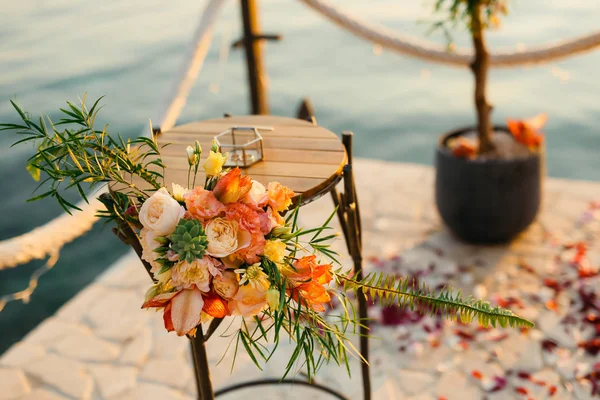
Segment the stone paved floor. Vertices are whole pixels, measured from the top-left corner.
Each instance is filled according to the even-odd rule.
[[[488,298],[492,303],[507,305],[536,322],[536,328],[528,330],[481,329],[475,324],[467,325],[427,318],[395,309],[369,309],[376,322],[371,343],[374,399],[450,400],[489,399],[589,399],[597,388],[600,371],[598,351],[600,307],[597,238],[600,224],[589,215],[584,224],[580,217],[592,200],[600,199],[600,184],[559,180],[546,180],[543,212],[538,221],[523,236],[508,246],[478,247],[458,243],[440,224],[432,199],[433,170],[424,166],[360,160],[355,165],[365,233],[365,256],[371,260],[368,267],[415,275],[435,286],[450,282],[469,294]],[[160,315],[139,308],[149,280],[138,260],[130,253],[0,358],[0,399],[54,400],[59,399],[193,399],[195,390],[187,341],[165,332]],[[280,377],[290,349],[283,347],[261,373],[241,351],[232,374],[230,353],[218,365],[229,339],[215,335],[208,348],[215,388],[257,377]],[[242,391],[221,397],[225,399],[259,398],[266,399],[326,399],[303,387],[280,386]],[[348,377],[344,368],[328,366],[318,373],[317,380],[345,392],[351,399],[360,399],[359,364],[352,361],[353,378]],[[332,209],[330,198],[323,198],[302,210],[303,223],[312,225],[325,219]],[[570,250],[570,244],[584,240],[590,248],[585,253],[581,245]],[[343,242],[334,244],[343,254]]]

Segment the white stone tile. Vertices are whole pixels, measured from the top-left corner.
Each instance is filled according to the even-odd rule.
[[[47,356],[40,360],[24,366],[25,371],[43,382],[48,386],[53,387],[65,394],[78,399],[90,399],[93,391],[93,381],[91,377],[85,370],[84,364],[76,361],[66,359],[49,353]]]
[[[33,391],[20,399],[21,400],[64,400],[69,398],[65,396],[49,390],[39,388],[33,390]]]
[[[146,363],[141,372],[140,379],[146,381],[166,385],[175,388],[183,390],[186,386],[189,380],[193,378],[192,369],[183,359],[177,359],[173,360],[151,360]]]
[[[136,336],[126,343],[119,361],[122,364],[140,366],[148,359],[152,345],[152,332],[148,327],[139,332]]]
[[[120,259],[104,274],[98,279],[98,282],[103,285],[118,288],[134,288],[148,286],[152,283],[141,262],[134,251],[132,250]]]
[[[107,289],[102,297],[96,301],[94,305],[87,311],[86,318],[89,322],[98,336],[110,339],[119,340],[125,340],[135,336],[146,323],[151,314],[140,309],[144,299],[138,295],[134,290],[127,290]]]
[[[133,390],[123,394],[112,397],[110,400],[193,400],[193,397],[186,395],[179,391],[158,384],[142,382],[138,384]]]
[[[60,320],[55,317],[50,317],[44,321],[26,336],[23,340],[29,344],[33,344],[45,346],[56,342],[68,334],[75,332],[86,334],[91,333],[90,329],[83,325],[64,321],[65,320]]]
[[[67,321],[78,324],[84,321],[84,317],[96,301],[103,296],[106,290],[103,286],[96,284],[92,284],[86,288],[63,306],[57,313],[56,316],[58,319]]]
[[[30,343],[26,341],[17,343],[7,350],[0,359],[0,366],[19,367],[32,362],[43,357],[45,353],[43,346]]]
[[[14,369],[8,369],[0,368],[0,400],[18,399],[31,391],[31,386],[22,370]]]
[[[67,358],[77,359],[81,361],[102,362],[115,360],[119,356],[120,350],[119,346],[109,342],[100,339],[91,334],[78,333],[73,333],[65,336],[54,345],[52,347],[58,354]]]
[[[408,370],[398,370],[395,379],[397,379],[403,391],[408,395],[415,395],[422,392],[426,391],[426,389],[431,389],[436,379],[432,373],[428,373]]]
[[[126,392],[136,387],[137,369],[132,367],[125,367],[110,365],[108,365],[91,365],[88,369],[93,377],[97,387],[98,387],[103,398],[110,398]]]
[[[167,359],[179,359],[190,349],[190,341],[186,338],[177,336],[174,332],[168,333],[162,325],[162,313],[153,313],[152,318],[157,319],[157,324],[160,324],[158,330],[153,331],[152,344],[152,358]],[[211,347],[214,342],[211,342]],[[214,340],[212,337],[210,341]]]

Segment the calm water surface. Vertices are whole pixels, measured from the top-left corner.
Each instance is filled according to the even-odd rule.
[[[102,0],[38,0],[18,1],[0,0],[0,122],[16,120],[7,100],[16,97],[26,110],[53,115],[66,99],[75,100],[86,92],[90,98],[106,95],[101,123],[110,122],[110,131],[134,137],[158,112],[168,95],[205,1],[193,0]],[[471,101],[472,80],[469,71],[435,65],[387,52],[377,55],[372,46],[340,30],[296,1],[267,0],[260,2],[264,31],[284,34],[284,41],[267,45],[266,58],[270,81],[270,101],[273,114],[293,116],[300,99],[308,96],[315,106],[319,123],[335,131],[352,130],[356,133],[356,153],[363,157],[431,164],[435,139],[446,130],[474,122]],[[544,111],[550,113],[547,135],[549,174],[554,177],[600,180],[600,101],[600,51],[547,66],[493,71],[491,75],[490,95],[495,107],[494,120],[500,123],[508,116],[525,117]],[[127,250],[106,230],[96,227],[92,233],[66,246],[56,267],[44,277],[29,304],[10,303],[0,315],[0,352],[49,315]],[[243,53],[227,50],[230,42],[240,36],[238,1],[228,3],[217,27],[210,53],[179,123],[223,115],[248,113]],[[491,48],[533,45],[586,33],[596,28],[599,15],[597,0],[515,0],[513,10],[500,31],[490,34]],[[0,240],[23,234],[61,214],[60,208],[50,201],[25,204],[35,185],[24,170],[25,159],[33,153],[29,146],[8,147],[16,139],[7,133],[0,136]],[[429,12],[432,1],[394,0],[337,0],[349,10],[403,32],[423,37]],[[31,272],[42,263],[32,263],[18,269],[0,272],[0,294],[24,287]],[[457,44],[469,44],[464,32],[456,33]]]

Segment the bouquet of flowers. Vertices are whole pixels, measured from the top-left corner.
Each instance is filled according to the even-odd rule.
[[[392,274],[372,273],[359,280],[339,263],[336,255],[327,242],[337,236],[328,225],[336,211],[319,227],[305,229],[298,226],[298,206],[291,208],[296,195],[277,181],[264,185],[242,174],[240,169],[222,169],[227,157],[214,143],[202,164],[202,150],[198,143],[186,149],[189,166],[187,188],[174,184],[168,189],[164,184],[164,165],[160,157],[161,148],[153,137],[128,140],[94,128],[99,100],[89,109],[83,99],[80,106],[69,103],[62,111],[65,117],[55,124],[48,118],[35,121],[13,101],[22,123],[0,124],[0,130],[14,131],[23,137],[19,142],[35,142],[38,150],[30,159],[28,171],[49,188],[32,200],[53,196],[67,212],[79,208],[64,197],[64,191],[76,191],[83,199],[87,199],[86,191],[100,184],[109,184],[109,191],[99,197],[106,207],[99,215],[118,224],[120,232],[129,231],[141,246],[140,255],[153,280],[142,307],[162,309],[165,328],[179,335],[194,336],[202,323],[211,320],[211,328],[227,316],[240,316],[235,352],[242,346],[260,368],[259,358],[267,361],[283,336],[293,340],[296,346],[285,372],[286,376],[300,356],[310,377],[325,361],[348,365],[348,355],[360,356],[348,338],[360,324],[352,304],[353,296],[365,296],[384,305],[408,306],[423,313],[438,314],[467,322],[477,318],[482,325],[531,326],[530,322],[505,309],[492,307],[486,302],[462,296],[448,288],[437,293],[409,278],[399,278]],[[334,296],[342,306],[340,315],[324,312]],[[196,183],[201,164],[205,177],[203,186]],[[270,341],[274,346],[263,346],[263,341]]]
[[[318,265],[316,255],[297,256],[301,249],[299,238],[307,234],[314,236],[307,244],[332,257],[332,253],[318,243],[324,242],[320,234],[329,228],[324,226],[316,230],[298,231],[280,215],[291,206],[295,192],[276,182],[271,182],[267,188],[259,182],[242,175],[239,167],[222,173],[222,166],[227,158],[214,144],[204,164],[206,176],[205,184],[190,190],[174,184],[170,194],[164,186],[145,200],[139,209],[134,211],[142,227],[140,233],[143,250],[142,258],[152,266],[151,271],[156,282],[148,292],[143,308],[154,307],[163,308],[165,328],[180,335],[194,335],[195,327],[203,320],[234,315],[253,318],[267,307],[272,312],[283,309],[291,300],[300,305],[301,314],[306,314],[308,310],[323,312],[331,297],[325,287],[333,279],[332,264]],[[190,172],[196,166],[201,154],[201,147],[197,143],[195,148],[189,147]]]

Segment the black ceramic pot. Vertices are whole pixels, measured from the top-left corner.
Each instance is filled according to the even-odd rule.
[[[474,127],[449,132],[440,138],[436,154],[436,177],[435,190],[436,202],[440,215],[449,228],[460,238],[471,243],[491,244],[510,241],[533,222],[539,210],[541,199],[541,186],[544,168],[543,149],[538,153],[532,153],[526,156],[512,159],[471,160],[454,157],[446,145],[448,139],[474,132]],[[505,127],[495,126],[494,132],[510,134]]]

